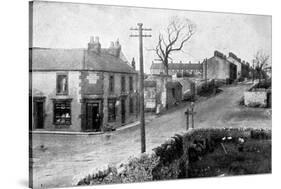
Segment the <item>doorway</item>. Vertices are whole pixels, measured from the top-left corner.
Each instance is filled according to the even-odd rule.
[[[86,126],[85,130],[88,131],[100,131],[101,129],[100,124],[101,126],[101,117],[99,109],[100,109],[100,104],[98,102],[94,103],[96,102],[91,103],[93,102],[89,103],[86,103]]]
[[[37,129],[44,129],[44,101],[42,100],[39,101],[35,100],[34,103],[34,108],[33,112],[34,116],[34,128]]]
[[[126,120],[126,115],[125,117],[126,113],[126,100],[127,99],[123,98],[121,100],[121,123],[124,124]]]

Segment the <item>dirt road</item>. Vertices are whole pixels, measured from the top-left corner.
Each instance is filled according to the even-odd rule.
[[[70,186],[74,176],[80,174],[85,175],[91,172],[95,168],[104,166],[106,164],[114,164],[126,159],[130,156],[134,156],[140,153],[140,133],[138,127],[128,128],[128,129],[100,135],[81,136],[67,135],[33,134],[33,162],[34,188],[57,187]],[[223,92],[213,97],[206,99],[202,99],[195,105],[195,127],[271,127],[271,119],[266,109],[257,109],[238,106],[238,102],[249,85],[238,85],[236,86],[222,87]],[[188,104],[183,104],[170,110],[164,115],[158,117],[146,125],[147,152],[161,144],[167,139],[177,133],[185,131],[186,125],[186,119],[184,113]]]

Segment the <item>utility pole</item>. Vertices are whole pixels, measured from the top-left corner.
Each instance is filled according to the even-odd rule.
[[[207,62],[207,57],[204,61],[205,73],[205,82],[207,85],[207,68],[208,70],[207,65],[208,67]]]
[[[153,30],[151,29],[142,28],[143,24],[142,23],[138,23],[138,28],[130,28],[130,30],[138,31],[138,35],[130,35],[130,37],[138,37],[139,39],[139,54],[140,72],[140,80],[139,78],[140,83],[139,88],[140,86],[139,92],[140,90],[140,120],[141,146],[141,153],[143,153],[146,151],[145,136],[145,124],[144,105],[144,80],[143,61],[143,37],[151,37],[151,35],[145,35],[144,36],[143,31],[149,31]]]

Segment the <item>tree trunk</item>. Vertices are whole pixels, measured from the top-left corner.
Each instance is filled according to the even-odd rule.
[[[168,65],[168,59],[165,59],[163,63],[165,71],[165,73],[168,77],[169,73],[168,70],[169,72]]]

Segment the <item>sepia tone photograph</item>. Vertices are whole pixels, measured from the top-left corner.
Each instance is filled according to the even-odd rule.
[[[271,174],[272,170],[271,146],[272,124],[272,17],[268,15],[261,15],[134,7],[75,3],[39,1],[30,1],[29,6],[29,186],[33,188],[48,188],[145,182],[166,180],[185,179],[261,174]]]

